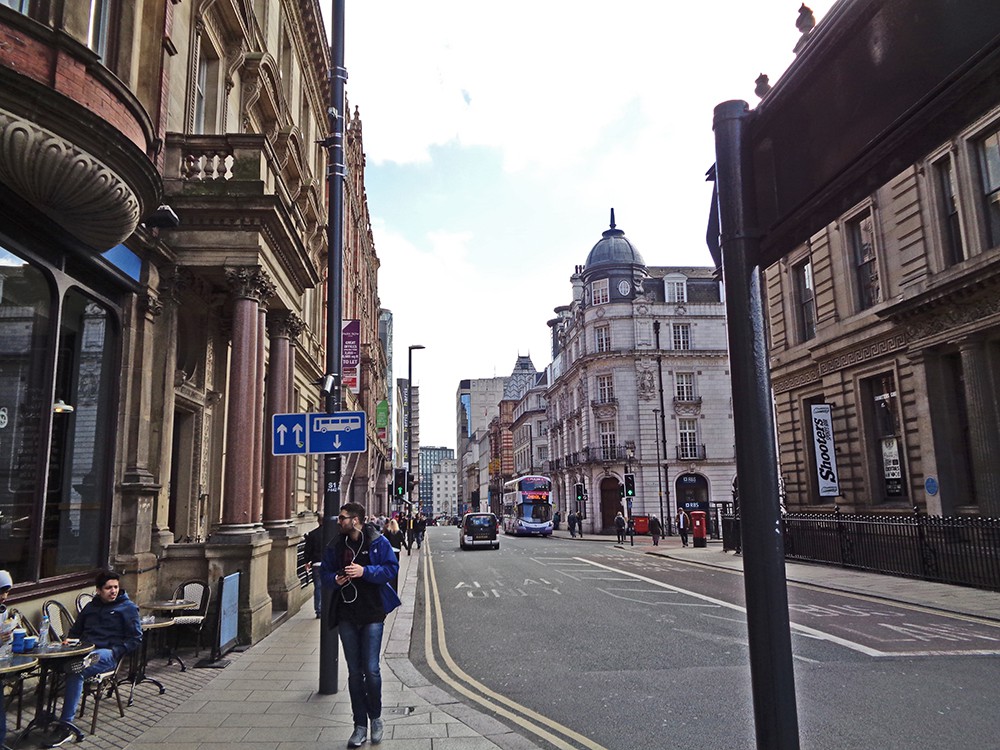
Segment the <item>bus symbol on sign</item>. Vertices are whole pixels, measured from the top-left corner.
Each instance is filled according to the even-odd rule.
[[[349,432],[363,427],[363,412],[355,413],[339,413],[328,415],[313,414],[311,419],[313,432],[319,433],[336,432]]]

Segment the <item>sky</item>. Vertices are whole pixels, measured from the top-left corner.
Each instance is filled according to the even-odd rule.
[[[788,0],[714,0],[710,3],[651,0],[506,0],[345,0],[345,61],[349,107],[360,111],[366,160],[365,183],[379,267],[380,304],[394,314],[393,378],[406,378],[409,345],[427,347],[413,353],[413,382],[420,390],[420,444],[456,447],[456,392],[460,380],[510,375],[518,355],[529,355],[539,372],[551,361],[550,321],[556,308],[571,301],[570,277],[608,227],[611,207],[618,225],[650,265],[713,265],[704,240],[712,189],[704,175],[714,161],[713,110],[721,102],[738,98],[756,107],[755,79],[765,72],[773,86],[794,58],[799,3]],[[834,0],[817,0],[809,4],[820,22]],[[330,1],[319,0],[329,23]]]

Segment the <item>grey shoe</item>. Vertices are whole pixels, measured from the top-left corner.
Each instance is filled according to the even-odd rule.
[[[347,743],[347,748],[357,748],[362,746],[366,742],[367,736],[367,728],[364,726],[355,726],[354,731]]]
[[[375,745],[380,743],[383,739],[384,727],[384,723],[381,718],[371,719],[371,744]]]

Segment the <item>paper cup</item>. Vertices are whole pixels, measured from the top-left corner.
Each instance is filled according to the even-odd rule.
[[[37,636],[30,635],[26,635],[24,638],[23,647],[25,651],[29,651],[34,649],[37,645]]]

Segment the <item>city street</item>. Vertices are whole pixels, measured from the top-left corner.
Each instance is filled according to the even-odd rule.
[[[651,547],[619,548],[609,541],[501,537],[501,550],[459,551],[456,528],[430,528],[418,586],[411,658],[428,679],[511,725],[538,745],[569,748],[755,747],[742,578],[740,573],[643,554]],[[801,746],[807,748],[985,747],[995,743],[995,686],[1000,674],[1000,627],[998,623],[800,585],[789,585]]]

